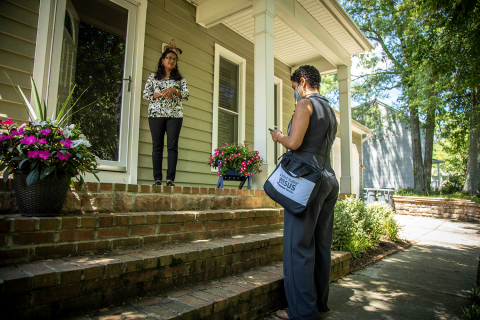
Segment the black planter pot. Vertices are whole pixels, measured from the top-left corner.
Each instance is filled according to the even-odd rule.
[[[35,183],[28,187],[26,181],[28,174],[20,171],[15,171],[13,181],[17,205],[22,216],[35,216],[39,217],[48,216],[54,216],[58,215],[62,208],[64,203],[71,179],[70,175],[64,173],[55,175],[54,173],[47,176],[42,180],[38,179]]]

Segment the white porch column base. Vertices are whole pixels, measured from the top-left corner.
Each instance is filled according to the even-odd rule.
[[[262,171],[261,173],[257,174],[254,175],[252,180],[253,188],[251,189],[258,190],[263,190],[263,186],[266,181],[271,174],[272,174],[276,167],[274,164],[264,164],[261,169]]]
[[[350,194],[354,192],[352,161],[351,156],[352,134],[351,100],[351,79],[350,66],[339,66],[337,75],[339,84],[340,123],[341,139],[341,179],[340,192]]]
[[[342,176],[340,179],[340,193],[344,193],[353,194],[354,192],[354,177],[352,176]]]
[[[262,173],[255,175],[253,179],[253,189],[259,190],[263,190],[263,185],[266,180],[275,167],[274,163],[274,144],[270,136],[268,128],[274,128],[274,29],[275,7],[275,0],[254,0],[253,5],[253,14],[255,23],[254,38],[255,36],[254,49],[254,83],[255,87],[254,96],[254,148],[264,160],[264,165],[261,169]]]

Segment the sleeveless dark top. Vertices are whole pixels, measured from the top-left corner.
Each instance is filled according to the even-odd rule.
[[[327,99],[320,94],[314,93],[308,97],[312,104],[313,108],[308,127],[301,145],[297,150],[292,151],[293,153],[314,166],[325,167],[329,172],[333,173],[330,162],[330,150],[336,135],[338,125],[334,111],[330,106]],[[293,116],[289,124],[287,133],[290,134]],[[330,135],[327,137],[328,128],[330,123]],[[327,141],[329,149],[327,149]]]

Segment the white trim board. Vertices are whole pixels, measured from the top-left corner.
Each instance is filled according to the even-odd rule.
[[[215,45],[214,80],[213,101],[212,112],[213,116],[212,123],[212,146],[211,150],[213,155],[218,143],[218,127],[219,85],[220,56],[229,60],[239,66],[239,83],[238,106],[238,140],[239,144],[245,140],[245,111],[246,89],[246,59],[236,54],[216,43]],[[212,173],[217,171],[213,168],[211,168]]]

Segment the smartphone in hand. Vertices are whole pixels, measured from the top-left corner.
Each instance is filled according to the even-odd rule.
[[[267,129],[271,132],[275,131],[273,129],[269,128]]]

